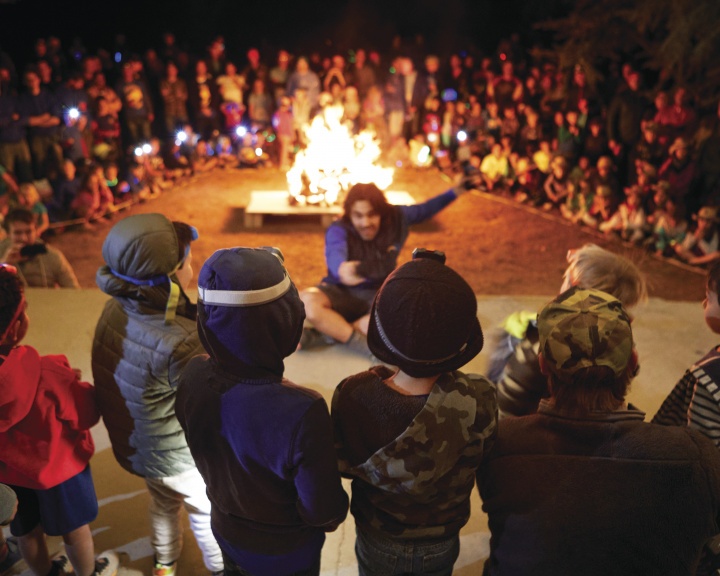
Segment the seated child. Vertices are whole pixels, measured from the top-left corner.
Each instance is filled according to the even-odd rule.
[[[555,207],[560,206],[568,194],[568,186],[570,182],[569,178],[568,163],[567,159],[560,155],[553,158],[551,162],[551,173],[544,182],[543,188],[548,201]]]
[[[71,369],[65,356],[41,356],[33,347],[20,345],[28,330],[29,322],[23,284],[13,266],[3,265],[0,269],[0,380],[4,402],[2,431],[0,435],[0,481],[9,485],[17,494],[19,502],[18,512],[10,524],[12,534],[17,537],[23,558],[36,576],[57,576],[64,573],[65,562],[62,558],[51,561],[44,535],[62,536],[68,557],[77,576],[115,576],[118,568],[118,556],[113,552],[104,552],[95,560],[93,550],[93,540],[89,525],[97,517],[98,505],[89,465],[94,449],[90,428],[100,419],[95,402],[95,388],[90,384],[79,380],[79,371]]]
[[[31,183],[24,183],[19,186],[17,197],[17,207],[22,207],[31,211],[35,218],[36,232],[39,238],[48,228],[49,222],[48,209],[41,200],[40,195],[36,187]]]
[[[610,186],[602,185],[598,185],[595,189],[595,191],[588,209],[583,217],[582,222],[586,225],[593,228],[599,229],[602,224],[609,221],[616,211],[614,195]]]
[[[561,215],[566,219],[576,224],[581,221],[585,212],[586,208],[584,201],[585,197],[581,191],[583,183],[577,183],[570,181],[567,184],[567,193],[563,203],[559,205]]]
[[[657,255],[669,256],[674,256],[674,247],[682,243],[687,233],[687,222],[684,216],[684,211],[682,205],[677,198],[671,196],[665,199],[664,209],[657,209],[653,219],[654,227],[652,240],[654,243],[654,249]]]
[[[356,525],[357,539],[355,548],[361,576],[380,574],[450,574],[460,550],[459,531],[469,519],[471,491],[476,470],[493,443],[497,424],[497,408],[494,386],[483,376],[463,373],[459,370],[481,351],[484,339],[477,317],[477,300],[472,290],[462,277],[445,265],[442,252],[415,258],[392,272],[377,293],[371,309],[368,337],[369,348],[379,360],[398,367],[377,366],[343,380],[337,387],[331,404],[340,471],[352,480],[352,512]]]
[[[640,243],[645,237],[647,223],[644,208],[643,209],[640,189],[636,186],[630,186],[625,189],[626,198],[609,220],[599,224],[599,230],[607,234],[614,232],[620,233],[621,239],[635,243]]]

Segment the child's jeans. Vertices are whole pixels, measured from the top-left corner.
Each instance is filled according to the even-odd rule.
[[[458,535],[443,541],[427,543],[417,543],[411,540],[407,541],[394,540],[356,528],[357,537],[355,549],[359,567],[359,576],[400,576],[408,574],[421,574],[425,576],[451,576],[454,564],[459,554],[460,543]]]
[[[151,533],[151,544],[156,556],[156,561],[165,564],[170,564],[176,561],[180,555],[182,544],[182,528],[180,520],[180,509],[184,506],[188,513],[192,531],[203,556],[204,563],[209,571],[216,572],[223,569],[223,560],[221,551],[211,530],[210,510],[211,506],[206,494],[206,487],[203,479],[197,469],[193,468],[176,476],[164,478],[145,478],[151,498],[150,509]]]

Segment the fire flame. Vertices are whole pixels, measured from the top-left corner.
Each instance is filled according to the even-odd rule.
[[[342,123],[344,108],[340,105],[329,105],[324,108],[305,129],[308,146],[296,154],[294,166],[286,173],[290,196],[300,205],[324,203],[331,205],[341,200],[339,196],[356,183],[373,183],[383,191],[392,183],[394,169],[380,166],[375,163],[382,153],[374,132],[365,130],[356,135],[352,134],[348,126]]]

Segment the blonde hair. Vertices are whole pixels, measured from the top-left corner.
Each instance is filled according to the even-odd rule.
[[[570,279],[572,285],[601,290],[617,298],[627,309],[647,300],[647,289],[645,277],[635,264],[625,257],[613,253],[593,244],[587,244],[579,249],[569,252],[567,258],[569,265],[565,273],[565,277]]]
[[[41,201],[40,195],[36,187],[31,183],[24,183],[19,186],[19,195],[27,200],[30,206],[33,206],[37,203]]]

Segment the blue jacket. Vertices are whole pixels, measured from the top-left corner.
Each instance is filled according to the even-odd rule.
[[[397,258],[409,234],[409,226],[425,221],[439,212],[457,198],[456,193],[451,189],[420,204],[405,206],[393,206],[392,214],[381,221],[380,231],[372,241],[363,240],[349,220],[344,217],[331,225],[326,232],[325,245],[325,254],[328,273],[322,283],[342,285],[338,272],[341,263],[347,261],[360,261],[359,273],[368,279],[357,288],[379,288],[385,279],[397,266]]]

